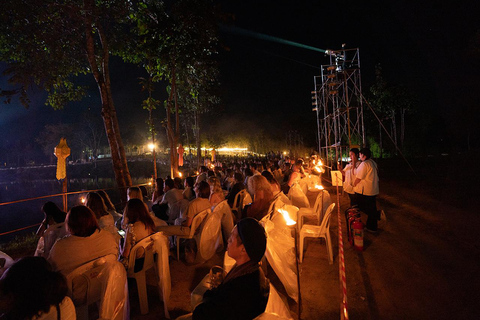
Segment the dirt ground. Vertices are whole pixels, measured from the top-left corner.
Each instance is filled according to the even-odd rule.
[[[480,318],[479,295],[480,287],[480,247],[477,233],[479,220],[477,211],[470,209],[461,209],[448,204],[446,192],[440,197],[419,186],[415,189],[405,184],[390,181],[381,181],[381,194],[378,198],[378,207],[385,210],[388,222],[380,224],[378,234],[365,234],[365,249],[362,253],[352,249],[346,240],[346,232],[343,212],[348,206],[348,197],[340,195],[340,212],[344,240],[349,319],[447,319]],[[340,307],[341,295],[338,271],[338,216],[336,211],[332,215],[330,228],[334,251],[334,263],[329,266],[324,241],[313,239],[307,240],[304,262],[300,265],[301,319],[340,319]],[[221,265],[222,257],[218,255],[201,265],[187,265],[184,260],[171,260],[172,294],[169,308],[172,319],[190,311],[190,293],[213,265]],[[148,286],[150,313],[141,317],[139,310],[134,282],[130,284],[131,309],[132,319],[163,319],[163,307],[155,287]],[[292,316],[296,319],[298,305],[290,301]],[[336,190],[328,188],[333,200],[337,202]],[[308,195],[312,200],[315,195]]]

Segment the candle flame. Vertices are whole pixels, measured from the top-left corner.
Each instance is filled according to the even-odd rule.
[[[296,224],[296,221],[290,218],[288,211],[283,209],[278,209],[278,213],[279,211],[283,216],[284,220],[285,219],[287,226],[291,226]]]
[[[181,177],[182,177],[182,173],[180,172],[178,172],[178,176]]]
[[[152,184],[151,180],[149,183],[148,181],[148,185],[151,186]]]
[[[315,189],[322,190],[324,190],[324,187],[321,185],[315,185]]]
[[[86,198],[84,197],[81,198],[81,203],[84,204],[85,204],[86,200]]]

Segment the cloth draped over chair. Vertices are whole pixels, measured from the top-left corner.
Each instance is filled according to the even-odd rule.
[[[79,319],[86,314],[88,318],[88,304],[98,301],[100,301],[99,314],[100,319],[129,319],[129,306],[127,277],[125,269],[121,263],[117,261],[115,255],[109,255],[84,264],[73,271],[66,276],[71,295],[77,309],[77,318]],[[78,311],[83,309],[83,313]]]
[[[171,279],[169,263],[169,245],[168,238],[160,232],[157,232],[150,237],[154,240],[154,250],[157,254],[157,258],[156,262],[157,264],[156,269],[158,277],[158,283],[159,291],[163,300],[165,313],[165,318],[170,318],[168,310],[171,292]]]
[[[278,209],[286,210],[294,221],[297,216],[298,208],[292,205],[285,204],[279,199],[270,205],[269,213],[260,221],[264,226],[267,236],[267,246],[265,256],[268,262],[284,286],[288,295],[293,299],[298,302],[298,290],[295,245],[295,240],[292,234],[292,227],[287,226],[286,221]]]

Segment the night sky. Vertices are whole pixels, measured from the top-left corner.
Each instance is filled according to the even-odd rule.
[[[439,136],[436,143],[449,136],[452,145],[464,138],[458,131],[464,120],[472,121],[472,116],[465,117],[466,111],[474,113],[473,120],[478,118],[480,53],[472,49],[476,33],[480,31],[478,14],[473,1],[312,1],[226,1],[217,1],[225,12],[234,13],[236,27],[324,49],[338,50],[344,42],[347,48],[360,48],[362,83],[364,93],[374,81],[374,66],[381,62],[385,78],[391,83],[407,85],[418,98],[420,109],[416,116],[420,117],[424,114],[435,114],[435,121],[428,123],[431,133]],[[206,130],[233,130],[254,132],[262,130],[279,139],[285,139],[286,130],[296,130],[303,136],[306,143],[315,144],[316,126],[315,114],[312,110],[310,93],[313,89],[313,77],[320,74],[320,65],[328,63],[328,58],[321,53],[225,32],[220,33],[222,44],[228,51],[221,50],[220,57],[222,107],[203,121]],[[33,139],[46,123],[72,122],[88,109],[100,115],[100,99],[95,85],[91,79],[83,79],[91,88],[89,97],[79,103],[73,103],[60,112],[44,105],[45,93],[32,90],[32,105],[27,111],[16,102],[0,106],[0,133],[4,140],[19,139]],[[142,97],[136,77],[142,74],[137,68],[123,65],[119,60],[112,59],[113,95],[122,127],[133,126],[144,129],[147,112],[140,108]],[[3,76],[0,80],[0,88],[7,87]],[[158,92],[158,98],[165,98],[164,93]],[[157,117],[164,118],[163,109]]]

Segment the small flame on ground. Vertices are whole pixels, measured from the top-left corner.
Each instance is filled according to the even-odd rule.
[[[287,211],[283,209],[278,209],[278,213],[279,211],[283,216],[284,220],[285,219],[287,226],[291,226],[296,224],[296,221],[290,218],[288,211]]]

